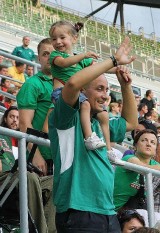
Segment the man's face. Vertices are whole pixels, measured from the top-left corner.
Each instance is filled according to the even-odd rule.
[[[17,68],[18,72],[20,73],[24,73],[26,68],[26,64],[25,64],[23,65],[22,65],[18,67]]]
[[[50,44],[42,44],[40,48],[38,57],[39,59],[39,63],[41,64],[41,68],[42,72],[49,75],[50,74],[51,74],[50,68],[51,68],[50,64],[49,59],[51,53],[54,49],[52,45]]]
[[[28,76],[32,76],[33,74],[33,67],[32,66],[28,66],[26,70],[26,72]]]
[[[84,91],[84,93],[88,99],[89,102],[91,107],[91,114],[92,114],[104,111],[103,110],[103,107],[108,96],[108,84],[106,79],[104,75],[102,75],[100,76],[89,84]]]
[[[142,109],[142,110],[145,115],[148,111],[148,108],[146,104]]]
[[[11,110],[8,114],[7,119],[6,117],[5,121],[9,129],[17,130],[19,127],[19,112],[16,110]]]
[[[2,70],[0,72],[1,75],[7,76],[8,74],[8,69],[6,68],[2,68]]]
[[[23,45],[24,47],[28,47],[30,42],[30,38],[28,37],[24,37],[23,40]]]

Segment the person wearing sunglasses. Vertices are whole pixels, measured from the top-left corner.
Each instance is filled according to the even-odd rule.
[[[133,232],[137,229],[145,226],[145,222],[143,218],[137,211],[133,209],[134,210],[123,210],[119,212],[117,216],[119,221],[122,233],[129,233]]]

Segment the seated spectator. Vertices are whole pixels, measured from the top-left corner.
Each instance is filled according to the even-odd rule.
[[[15,62],[15,66],[9,67],[8,69],[8,73],[12,78],[17,80],[23,83],[25,82],[24,72],[26,67],[26,65],[20,62],[16,61]],[[14,81],[12,82],[16,87],[20,88],[22,85],[23,84]]]
[[[149,120],[153,123],[157,122],[158,120],[158,113],[156,109],[154,107],[153,109],[149,111],[149,112],[145,114],[145,118]]]
[[[52,176],[48,177],[47,176],[43,177],[39,177],[36,173],[27,172],[28,188],[28,206],[35,224],[37,228],[39,233],[55,233],[56,231],[54,221],[54,208],[52,202],[52,186],[53,178]],[[5,171],[9,171],[14,164],[15,161],[14,156],[17,157],[16,151],[14,147],[17,147],[17,140],[14,138],[8,136],[0,135],[0,151],[2,148],[5,152],[3,157],[0,157],[0,185],[1,185],[9,173],[4,173]],[[13,106],[6,110],[2,118],[1,126],[14,130],[19,130],[19,115],[17,107]],[[35,232],[31,225],[29,233]],[[18,176],[18,172],[16,172],[14,178]],[[10,159],[10,163],[8,163],[6,158]],[[10,205],[14,205],[11,202]]]
[[[132,209],[133,210],[126,210],[120,211],[117,215],[120,225],[122,233],[130,233],[135,231],[135,230],[145,226],[145,222],[143,218],[136,210]]]
[[[25,79],[25,81],[31,77],[32,75],[33,77],[34,71],[34,67],[30,65],[27,65],[26,68],[25,75],[24,73]]]
[[[5,107],[8,109],[8,108],[12,106],[16,106],[17,104],[16,100],[12,99],[8,97],[6,97],[4,98],[4,102],[3,102]],[[7,92],[8,93],[12,95],[16,96],[18,92],[18,88],[16,87],[10,87]]]
[[[146,227],[141,227],[143,228],[140,228],[134,231],[134,233],[160,233],[160,231],[158,229]]]
[[[121,167],[116,167],[115,174],[114,196],[114,202],[116,210],[119,210],[123,208],[131,208],[131,204],[132,204],[138,205],[133,207],[137,209],[141,209],[145,208],[143,204],[143,203],[137,203],[139,198],[140,201],[145,195],[144,190],[144,181],[143,177],[139,174],[133,171],[128,170]],[[160,164],[151,158],[156,155],[157,143],[157,137],[155,132],[151,130],[147,129],[141,131],[135,136],[134,141],[135,150],[135,154],[133,155],[130,154],[125,156],[122,160],[125,161],[135,164],[150,168],[155,169],[160,171]],[[134,197],[137,200],[133,201]],[[132,199],[132,203],[131,202],[131,198]],[[142,181],[143,178],[143,183]],[[143,196],[142,194],[143,191]]]
[[[143,130],[145,129],[149,129],[153,130],[157,135],[157,130],[155,126],[149,121],[144,119],[144,120],[139,121],[138,125],[137,125],[136,129],[131,132],[132,139],[134,140],[134,139],[137,134],[138,133]],[[126,150],[123,155],[124,156],[130,154],[134,154],[134,150],[132,149],[128,150]]]
[[[23,42],[22,46],[19,46],[15,47],[12,53],[12,55],[14,55],[30,61],[33,61],[35,59],[35,55],[33,50],[29,48],[30,40],[31,39],[27,36],[24,36],[22,40],[22,44]]]
[[[8,67],[4,65],[0,65],[0,75],[2,75],[7,76],[8,74]],[[0,83],[1,81],[1,76],[0,78]]]
[[[10,86],[10,80],[8,80],[4,78],[2,78],[0,88],[1,91],[7,92]],[[0,94],[0,101],[3,101],[4,100],[4,96]]]
[[[120,116],[119,108],[119,104],[115,102],[111,102],[113,103],[110,103],[109,108],[109,118],[118,117]]]
[[[148,111],[148,108],[146,104],[145,103],[141,103],[138,107],[138,118],[139,120],[143,120],[145,115]]]

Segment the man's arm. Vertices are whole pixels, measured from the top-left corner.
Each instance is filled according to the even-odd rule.
[[[127,131],[129,131],[134,130],[138,123],[138,115],[137,108],[134,95],[132,90],[131,83],[131,75],[126,67],[121,66],[117,68],[117,73],[116,71],[117,77],[121,86],[122,95],[123,101],[123,106],[121,116],[126,120],[127,124]]]
[[[73,106],[74,106],[78,98],[80,90],[86,85],[110,69],[114,67],[113,62],[111,58],[108,59],[101,62],[85,68],[73,75],[65,85],[62,91],[62,96],[64,100],[68,105]],[[116,52],[115,57],[117,61],[118,65],[122,65],[131,63],[136,58],[134,57],[129,57],[130,49],[131,51],[130,41],[128,37],[126,37],[124,41]]]
[[[29,128],[33,128],[32,123],[32,122],[34,115],[35,111],[30,109],[23,109],[19,110],[19,123],[20,129],[21,131],[26,133],[28,127]],[[37,167],[43,171],[44,175],[48,174],[47,173],[47,165],[39,150],[38,151],[38,147],[35,153],[32,161],[33,165],[37,166]],[[33,145],[32,143],[28,143],[28,147],[27,148],[29,152],[30,152]]]
[[[72,56],[65,58],[64,58],[60,56],[55,57],[55,59],[53,61],[54,64],[60,67],[65,67],[63,68],[69,67],[76,64],[82,60],[86,58],[92,58],[96,59],[100,56],[96,55],[96,53],[92,52],[86,52],[88,53],[83,53]]]

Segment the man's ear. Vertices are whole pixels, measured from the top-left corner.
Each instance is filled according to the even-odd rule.
[[[39,62],[40,62],[40,60],[39,56],[37,57]]]

